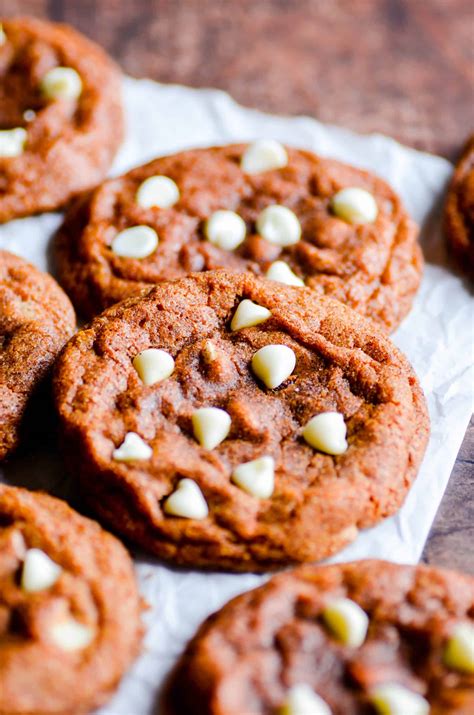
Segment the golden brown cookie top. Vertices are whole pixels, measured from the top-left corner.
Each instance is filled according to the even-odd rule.
[[[445,228],[448,240],[453,253],[465,271],[474,277],[474,135],[469,138],[462,155],[455,169],[447,197],[445,209]]]
[[[342,304],[305,288],[294,288],[244,274],[221,272],[208,272],[154,287],[144,297],[132,298],[109,309],[73,338],[59,360],[55,376],[55,391],[72,469],[80,473],[85,496],[104,521],[156,554],[175,563],[238,570],[262,570],[325,557],[355,538],[358,529],[374,524],[398,509],[418,468],[427,440],[428,418],[420,386],[407,361],[375,325]]]
[[[117,301],[134,294],[153,283],[183,276],[190,272],[225,268],[237,271],[248,270],[288,283],[305,284],[317,293],[334,296],[392,331],[408,311],[420,280],[422,261],[415,228],[394,191],[382,180],[368,172],[276,143],[281,156],[268,158],[258,143],[192,150],[155,160],[120,177],[105,182],[72,208],[57,238],[57,254],[60,279],[79,311],[91,316]]]
[[[0,485],[0,712],[8,714],[86,712],[106,700],[137,652],[141,633],[139,598],[131,561],[123,546],[94,522],[79,515],[61,501],[41,493]]]
[[[392,713],[408,715],[458,715],[474,710],[474,665],[472,647],[474,636],[474,579],[457,573],[423,566],[403,566],[381,561],[362,561],[323,567],[307,566],[275,577],[263,586],[233,599],[202,626],[184,654],[173,683],[170,699],[174,715],[183,715],[191,710],[204,715],[268,715],[362,715]]]
[[[50,275],[42,272],[16,255],[0,250],[0,459],[2,459],[18,445],[23,417],[29,401],[47,374],[56,356],[75,329],[75,315],[68,298]]]
[[[0,169],[1,176],[0,223],[15,217],[58,208],[69,200],[73,195],[94,185],[104,177],[122,138],[123,126],[120,73],[102,49],[69,27],[25,17],[3,20],[0,41]]]

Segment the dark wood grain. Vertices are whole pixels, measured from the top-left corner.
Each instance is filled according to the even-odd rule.
[[[30,14],[70,23],[105,47],[129,74],[195,86],[210,86],[225,89],[243,104],[283,114],[306,114],[362,132],[381,132],[394,136],[407,144],[453,158],[474,125],[474,7],[471,0],[102,0],[0,0],[0,15]],[[470,424],[423,556],[425,561],[474,573],[474,501],[472,483],[474,476],[474,421]]]
[[[459,569],[474,574],[474,418],[470,424],[454,466],[447,489],[439,509],[423,554],[423,561],[430,564]]]

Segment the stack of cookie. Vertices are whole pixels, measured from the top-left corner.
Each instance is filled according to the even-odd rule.
[[[118,70],[101,50],[68,28],[22,18],[4,22],[0,43],[0,119],[0,171],[4,177],[0,221],[67,205],[66,217],[53,242],[57,274],[69,300],[53,279],[11,254],[0,252],[0,416],[0,458],[6,458],[21,442],[32,399],[51,372],[66,464],[79,483],[84,504],[107,528],[169,564],[195,568],[266,572],[331,556],[357,537],[357,533],[398,511],[416,475],[428,441],[429,421],[424,397],[413,368],[388,337],[409,311],[420,282],[423,263],[415,226],[392,189],[373,174],[265,139],[246,145],[191,150],[155,160],[116,178],[102,181],[123,135]],[[474,580],[459,574],[371,561],[335,566],[302,566],[233,601],[201,627],[174,673],[164,705],[173,713],[305,715],[467,713],[473,708]],[[84,712],[106,700],[138,650],[141,634],[139,597],[129,557],[116,539],[53,497],[0,486],[0,714]],[[88,324],[73,336],[75,317],[69,299]]]

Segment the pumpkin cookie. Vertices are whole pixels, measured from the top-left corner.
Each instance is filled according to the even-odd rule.
[[[294,562],[322,559],[355,539],[358,529],[372,525],[398,510],[417,471],[428,439],[428,416],[420,386],[408,362],[375,325],[342,304],[305,288],[294,288],[244,274],[221,272],[203,273],[153,287],[144,297],[131,298],[109,309],[71,340],[56,365],[55,394],[71,469],[78,473],[85,497],[103,522],[153,553],[173,563],[233,570],[268,570]]]
[[[102,49],[69,27],[25,17],[3,20],[0,38],[0,167],[1,182],[0,205],[0,223],[17,217],[55,209],[65,204],[74,194],[89,188],[103,179],[121,142],[123,133],[123,113],[121,101],[121,84],[119,70]]]
[[[259,588],[235,598],[205,622],[185,652],[173,680],[170,699],[174,715],[198,712],[202,715],[375,715],[458,715],[474,712],[474,579],[458,573],[424,566],[403,566],[381,561],[362,561],[332,566],[307,566],[275,577]]]
[[[406,213],[397,195],[384,181],[367,172],[303,151],[286,148],[276,142],[260,141],[249,146],[239,145],[188,151],[159,159],[106,182],[73,206],[57,236],[57,260],[60,280],[79,311],[90,317],[115,302],[135,294],[155,283],[196,272],[219,268],[253,272],[290,285],[306,285],[318,293],[333,296],[392,331],[409,310],[420,281],[422,258],[417,239],[417,229]]]
[[[106,700],[137,653],[141,635],[140,612],[141,608],[131,560],[122,545],[94,522],[79,515],[61,501],[41,493],[0,485],[0,712],[11,715],[88,712]]]
[[[0,250],[0,459],[4,458],[18,445],[25,412],[33,395],[47,374],[57,355],[75,329],[75,315],[69,300],[51,276],[40,271],[22,259],[8,252]]]
[[[455,170],[448,193],[445,208],[445,230],[451,250],[464,270],[474,278],[474,134],[467,143],[462,156]]]

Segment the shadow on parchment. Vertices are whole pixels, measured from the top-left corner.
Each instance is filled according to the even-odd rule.
[[[444,268],[461,279],[466,290],[472,295],[474,295],[474,286],[469,280],[459,264],[453,257],[448,250],[448,246],[443,227],[443,216],[446,193],[448,186],[434,203],[432,209],[427,216],[421,228],[419,241],[422,248],[424,259],[426,263]]]
[[[0,465],[0,476],[1,480],[12,486],[23,487],[33,491],[42,490],[67,501],[74,506],[79,503],[77,491],[71,478],[68,478],[61,458],[58,431],[58,423],[53,404],[49,376],[41,385],[30,401],[22,421],[20,447]]]

